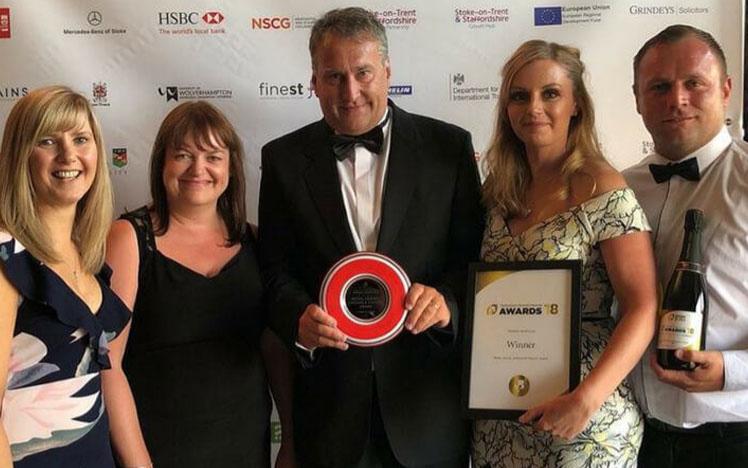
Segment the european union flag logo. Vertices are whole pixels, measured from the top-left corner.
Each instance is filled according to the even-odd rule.
[[[534,22],[535,26],[556,25],[562,24],[562,7],[536,7],[534,10]]]

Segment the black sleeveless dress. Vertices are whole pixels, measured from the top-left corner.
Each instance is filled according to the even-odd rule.
[[[150,218],[146,209],[142,208],[122,216],[135,227],[140,255],[139,283],[129,338],[123,366],[133,392],[144,437],[155,467],[213,467],[269,467],[269,417],[271,408],[264,369],[259,348],[259,338],[264,325],[261,282],[256,255],[256,244],[249,227],[239,251],[215,277],[208,278],[164,256],[157,250]]]

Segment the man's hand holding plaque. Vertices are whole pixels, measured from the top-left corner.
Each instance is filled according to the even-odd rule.
[[[434,288],[417,283],[411,284],[404,270],[392,260],[385,256],[370,252],[360,252],[343,258],[331,268],[323,282],[320,293],[320,305],[309,304],[299,320],[298,343],[306,348],[329,347],[346,350],[350,344],[361,346],[376,346],[391,340],[405,328],[415,334],[421,333],[432,326],[445,327],[450,323],[450,312],[443,296]]]

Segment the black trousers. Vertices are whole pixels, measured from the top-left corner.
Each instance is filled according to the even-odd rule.
[[[377,396],[376,382],[373,389],[372,409],[370,433],[368,442],[361,459],[360,459],[355,468],[408,468],[399,463],[393,452],[385,431]],[[436,464],[425,465],[411,468],[467,468],[468,464],[468,456],[467,452],[464,456],[453,460],[449,460]]]
[[[657,420],[646,420],[644,436],[638,459],[638,467],[643,468],[705,468],[743,468],[748,466],[748,422],[726,423],[710,423],[691,429],[676,428]]]

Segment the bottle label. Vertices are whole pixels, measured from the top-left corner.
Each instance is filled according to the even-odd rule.
[[[660,320],[657,348],[671,350],[681,349],[700,350],[700,344],[703,314],[699,312],[676,310],[665,310]]]

